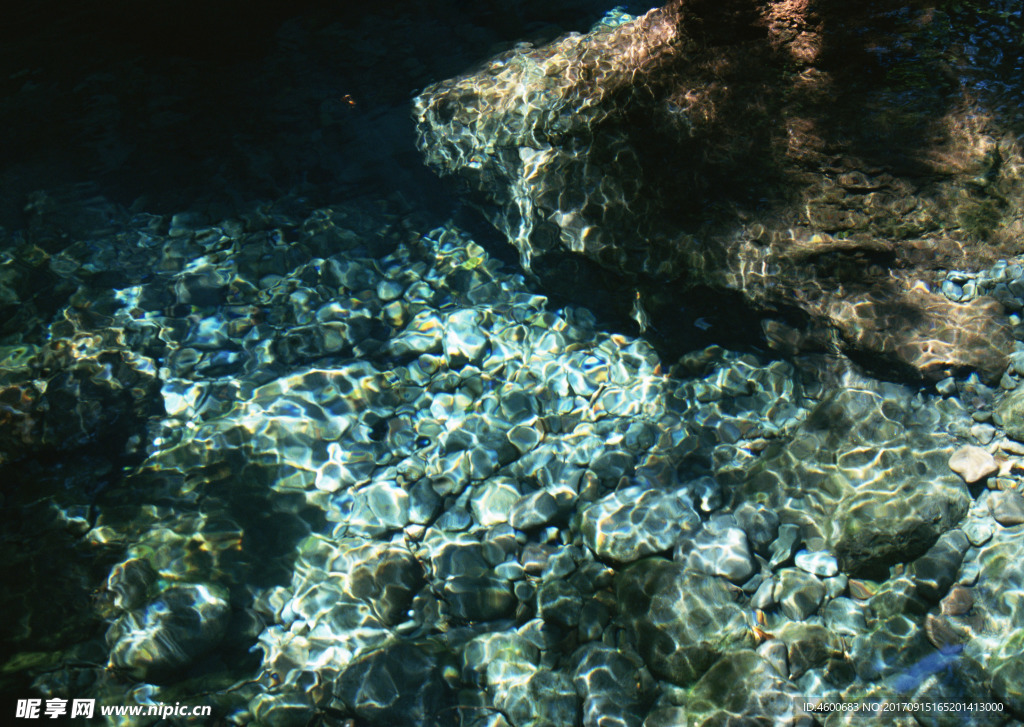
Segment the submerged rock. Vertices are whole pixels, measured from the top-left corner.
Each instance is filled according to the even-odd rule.
[[[619,563],[628,563],[651,554],[669,550],[682,538],[698,526],[699,518],[685,498],[634,486],[609,495],[583,511],[580,527],[587,545],[600,557]]]
[[[158,683],[164,680],[176,678],[198,657],[216,647],[227,630],[230,612],[226,597],[217,589],[196,584],[171,586],[145,606],[126,614],[113,623],[107,633],[106,639],[111,648],[110,660],[112,665],[125,669],[138,678]]]
[[[622,611],[621,619],[648,668],[658,677],[682,686],[691,684],[705,673],[725,650],[746,643],[751,638],[744,614],[724,580],[694,573],[680,564],[651,557],[631,565],[617,576],[616,597]]]
[[[445,665],[442,654],[411,644],[400,642],[375,651],[350,663],[336,682],[336,695],[339,702],[369,724],[377,725],[394,724],[427,724],[451,703],[452,693],[443,676]]]
[[[639,17],[598,24],[585,35],[572,34],[537,48],[524,43],[471,73],[428,86],[414,101],[419,147],[434,170],[466,179],[485,215],[518,250],[524,268],[564,251],[583,255],[620,274],[624,300],[644,276],[656,278],[650,297],[658,307],[678,307],[660,281],[734,289],[757,308],[796,307],[811,317],[811,330],[778,335],[785,325],[771,320],[768,339],[784,347],[821,346],[834,337],[849,354],[881,371],[937,380],[969,367],[996,381],[1006,367],[1011,339],[998,302],[973,297],[957,286],[962,304],[926,289],[935,261],[983,264],[994,258],[984,238],[996,236],[1003,248],[1019,252],[1020,196],[1020,146],[1012,132],[977,128],[969,120],[977,111],[957,104],[957,83],[915,88],[915,110],[896,124],[886,101],[902,98],[907,78],[889,73],[886,52],[865,52],[863,48],[888,48],[899,36],[941,51],[943,18],[889,12],[887,3],[869,9],[838,4],[812,10],[783,2],[743,8],[672,1]],[[925,51],[904,59],[922,78],[941,73]],[[923,138],[918,131],[939,118],[960,133]],[[848,48],[858,60],[834,63],[829,48]],[[634,317],[643,329],[650,316],[634,303]]]
[[[1016,490],[989,492],[988,502],[994,519],[1001,525],[1010,527],[1024,523],[1024,496]]]
[[[963,478],[967,484],[973,484],[993,474],[999,470],[994,457],[987,451],[977,446],[966,446],[958,449],[952,454],[949,460],[949,467]]]
[[[909,390],[889,385],[839,391],[825,398],[792,439],[753,468],[743,488],[747,498],[771,504],[783,521],[799,524],[809,547],[829,546],[844,572],[876,571],[925,552],[943,532],[954,526],[966,513],[971,500],[962,481],[948,470],[951,439],[939,432],[942,415],[914,399]]]
[[[995,412],[999,419],[1004,430],[1008,436],[1017,441],[1024,442],[1024,389],[1020,389],[1007,394],[997,406]]]
[[[805,701],[796,687],[783,675],[778,674],[769,662],[751,650],[736,650],[725,655],[715,663],[693,687],[686,703],[687,724],[709,726],[731,720],[778,726],[811,727],[816,721],[802,708]]]

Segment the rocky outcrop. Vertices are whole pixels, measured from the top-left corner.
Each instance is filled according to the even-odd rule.
[[[769,318],[779,309],[800,310],[810,321],[807,331],[779,336],[769,323],[768,341],[786,347],[826,346],[845,350],[879,370],[936,380],[958,370],[973,369],[994,380],[1005,370],[1009,334],[996,302],[952,303],[928,291],[935,266],[978,266],[1019,249],[1021,157],[1011,124],[988,113],[983,99],[963,97],[970,80],[969,60],[900,50],[909,37],[921,48],[943,48],[951,26],[942,12],[916,9],[891,25],[886,7],[863,10],[836,3],[725,3],[712,9],[699,2],[674,1],[641,17],[611,16],[585,35],[573,34],[540,48],[522,44],[470,74],[430,86],[414,101],[420,148],[435,171],[460,177],[483,212],[519,251],[524,267],[543,268],[543,257],[567,252],[584,256],[620,274],[622,300],[638,300],[640,327],[674,302],[663,282],[734,289]]]

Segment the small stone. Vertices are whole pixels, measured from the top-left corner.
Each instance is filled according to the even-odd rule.
[[[915,584],[917,595],[934,602],[944,596],[954,581],[970,542],[965,533],[958,528],[945,532],[926,553],[911,563],[907,569],[907,574]]]
[[[983,545],[991,539],[994,533],[994,529],[992,525],[984,520],[971,520],[963,526],[963,530],[971,545],[978,547]]]
[[[823,601],[826,591],[823,583],[815,576],[793,568],[781,569],[775,592],[775,596],[787,617],[795,621],[802,621],[817,611]]]
[[[686,501],[680,497],[654,490],[647,490],[634,486],[612,493],[582,512],[581,529],[586,543],[599,558],[624,563],[629,563],[645,556],[672,548],[679,540],[695,530],[699,524],[699,518]]]
[[[1018,442],[1011,439],[1005,439],[998,443],[1000,449],[1008,453],[1016,455],[1024,455],[1024,443]]]
[[[459,358],[463,358],[469,361],[477,361],[482,357],[488,345],[488,338],[480,327],[481,321],[481,315],[473,309],[464,309],[451,314],[446,322],[443,343],[445,353],[450,363]]]
[[[541,432],[535,426],[524,424],[513,426],[506,434],[508,441],[521,453],[526,453],[535,447],[541,440],[542,436]]]
[[[828,602],[821,611],[826,626],[834,633],[845,636],[857,636],[864,633],[868,630],[866,612],[867,606],[852,599],[844,597],[839,597]]]
[[[770,578],[766,578],[761,582],[751,598],[750,604],[752,608],[767,609],[774,605],[776,601],[774,594],[775,590],[775,581]]]
[[[998,467],[994,458],[990,453],[980,447],[972,446],[964,446],[954,452],[949,461],[949,467],[963,478],[967,484],[973,484],[998,471]]]
[[[849,578],[846,574],[840,573],[834,576],[825,578],[823,582],[825,583],[827,597],[830,599],[836,598],[847,592]]]
[[[521,498],[513,505],[509,513],[508,520],[512,527],[523,531],[528,530],[548,524],[557,514],[559,509],[556,499],[546,490],[541,490]]]
[[[850,579],[850,583],[846,585],[849,588],[851,596],[859,601],[866,601],[878,591],[878,586],[867,581],[862,581],[858,579]]]
[[[1013,478],[1007,477],[995,477],[989,479],[986,483],[987,489],[999,491],[1016,489],[1016,482]]]
[[[148,561],[142,558],[133,558],[115,566],[108,578],[107,585],[107,590],[112,598],[113,606],[119,610],[128,611],[140,608],[151,596],[159,577]]]
[[[681,542],[675,559],[680,562],[685,562],[688,568],[709,575],[721,576],[734,583],[739,584],[747,581],[754,572],[755,566],[747,541],[746,534],[739,528],[729,526],[726,521],[712,520],[705,524],[704,528],[691,540]]]
[[[812,552],[805,550],[801,550],[795,556],[795,564],[797,568],[817,576],[830,577],[838,574],[838,564],[834,555],[825,551],[820,551]]]
[[[553,623],[561,628],[574,629],[578,626],[583,603],[583,598],[579,591],[566,581],[560,580],[552,580],[543,584],[537,592],[537,602],[538,616],[546,622]]]
[[[997,430],[991,424],[983,423],[977,423],[970,428],[971,434],[979,444],[984,445],[990,444],[994,438]]]
[[[955,395],[957,390],[956,387],[956,380],[952,377],[948,377],[936,383],[936,390],[939,395],[945,397],[949,397]]]
[[[399,282],[394,280],[386,279],[379,282],[377,286],[377,296],[380,300],[385,302],[392,301],[400,297],[404,291],[404,286]]]
[[[778,639],[771,639],[759,645],[756,651],[767,663],[773,667],[777,675],[785,679],[789,677],[788,655],[786,644]]]
[[[957,616],[967,614],[973,606],[973,597],[970,589],[960,585],[955,585],[949,592],[940,603],[941,613],[944,615],[950,615]]]
[[[1024,497],[1016,490],[1001,491],[993,492],[988,496],[988,503],[994,519],[1001,525],[1008,527],[1024,523]]]
[[[508,616],[515,607],[515,599],[507,581],[494,577],[454,576],[445,582],[442,591],[442,596],[448,606],[450,615],[457,619],[479,621],[488,621]]]
[[[787,659],[790,671],[788,676],[795,680],[805,674],[808,670],[824,666],[828,659],[839,651],[840,642],[836,635],[822,625],[798,623],[785,623],[776,633],[778,639],[785,643],[788,652]]]
[[[773,569],[785,563],[793,556],[793,552],[800,539],[800,528],[796,524],[788,523],[779,527],[779,531],[777,539],[772,543],[770,551],[771,553],[770,564]]]
[[[1017,389],[1006,395],[996,408],[996,415],[1001,422],[1007,436],[1019,442],[1024,442],[1024,389]]]
[[[962,288],[951,280],[944,280],[941,286],[941,292],[948,298],[955,301],[959,301],[963,296],[964,292]]]
[[[759,552],[766,552],[766,548],[779,536],[779,517],[774,511],[761,504],[746,502],[735,511],[734,515],[739,525],[746,533],[751,545]]]
[[[470,507],[476,522],[484,526],[489,526],[508,521],[510,508],[522,497],[516,488],[506,482],[487,481],[477,486],[470,502]]]

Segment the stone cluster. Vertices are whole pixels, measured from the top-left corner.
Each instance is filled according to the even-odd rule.
[[[804,712],[806,702],[869,700],[992,701],[1022,715],[1013,601],[1004,595],[1020,587],[1014,534],[1024,522],[1024,499],[1016,489],[1024,448],[1014,440],[1015,392],[987,386],[977,376],[940,382],[935,393],[873,381],[848,370],[839,375],[712,346],[667,365],[644,340],[603,330],[589,310],[555,307],[453,224],[420,232],[415,219],[350,207],[310,209],[287,199],[246,219],[211,224],[181,217],[146,224],[153,277],[127,278],[124,287],[96,292],[88,317],[68,302],[52,336],[7,373],[7,384],[49,393],[80,365],[103,385],[78,390],[79,412],[110,403],[108,392],[131,391],[116,401],[126,412],[157,408],[127,434],[135,461],[115,484],[93,494],[89,511],[66,490],[58,527],[81,538],[79,547],[112,559],[92,611],[104,637],[82,640],[46,659],[28,658],[29,633],[19,662],[42,694],[173,702],[202,698],[232,723],[299,725],[317,719],[370,724],[543,724],[713,725],[726,718],[784,724],[843,723]],[[74,451],[94,441],[83,435],[33,445]],[[7,442],[20,435],[14,417],[1,428]]]

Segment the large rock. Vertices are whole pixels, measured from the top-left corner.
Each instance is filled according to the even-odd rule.
[[[687,501],[680,496],[634,486],[609,494],[582,512],[581,529],[586,543],[598,557],[620,563],[628,563],[648,555],[671,549],[680,539],[696,530],[700,523],[699,518]]]
[[[524,43],[472,73],[427,87],[415,102],[420,148],[434,170],[464,179],[483,212],[520,252],[522,264],[541,272],[561,268],[538,259],[580,254],[619,274],[623,306],[633,303],[638,287],[647,310],[632,311],[641,328],[662,311],[677,316],[678,292],[690,285],[730,288],[759,309],[798,308],[809,318],[807,330],[784,334],[769,330],[769,341],[784,348],[838,345],[879,370],[936,379],[968,367],[995,381],[1005,368],[1009,333],[996,302],[952,303],[927,290],[933,269],[980,266],[1021,250],[1020,146],[1013,132],[974,122],[979,109],[963,102],[957,83],[921,83],[910,80],[949,76],[936,60],[946,54],[946,16],[899,12],[895,0],[875,4],[825,3],[686,3],[675,0],[636,19],[621,15],[538,48]],[[908,37],[921,51],[910,56],[899,49]],[[899,73],[885,65],[898,56]],[[923,135],[924,128],[949,131]]]
[[[450,704],[451,691],[443,677],[444,662],[437,654],[413,644],[399,642],[371,652],[351,662],[336,682],[335,694],[338,700],[368,725],[410,725],[427,723]]]
[[[688,571],[683,565],[656,558],[650,558],[633,564],[618,576],[616,595],[623,613],[622,619],[644,662],[654,675],[678,685],[687,685],[699,678],[710,668],[723,651],[735,646],[748,644],[752,638],[743,609],[737,604],[727,583],[719,578]]]
[[[942,533],[954,526],[966,513],[971,500],[962,480],[948,469],[952,438],[941,433],[944,426],[942,411],[915,399],[909,389],[892,385],[879,385],[868,388],[839,390],[820,403],[788,443],[764,454],[763,460],[754,467],[743,488],[743,498],[764,502],[777,511],[782,521],[799,524],[803,538],[810,548],[825,547],[836,554],[843,572],[881,572],[893,563],[906,561],[924,553]]]
[[[113,623],[106,634],[106,640],[110,648],[110,661],[112,665],[124,669],[138,679],[157,683],[177,677],[199,657],[218,645],[227,630],[230,612],[225,593],[216,587],[199,584],[187,584],[169,587],[145,607],[126,613]]]

